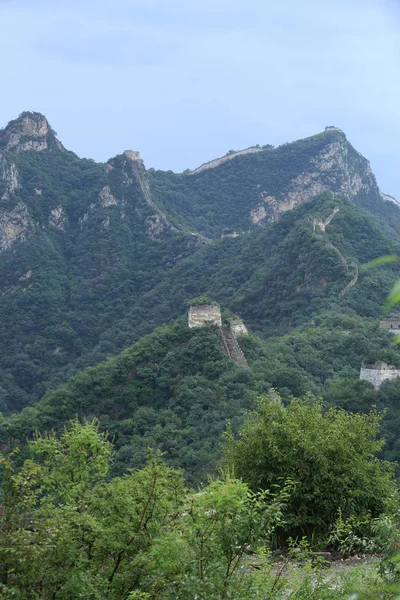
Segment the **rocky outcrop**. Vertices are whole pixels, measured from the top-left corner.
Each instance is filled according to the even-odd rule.
[[[60,204],[59,206],[52,208],[50,212],[49,219],[49,226],[53,227],[62,231],[65,231],[68,225],[68,218],[63,208]]]
[[[230,324],[230,329],[235,338],[244,337],[248,336],[248,330],[242,320],[237,318],[238,319],[233,319]]]
[[[300,173],[290,181],[278,195],[271,195],[269,191],[265,190],[260,193],[261,199],[260,204],[250,211],[250,219],[253,224],[261,224],[265,221],[272,222],[278,220],[281,214],[292,209],[299,204],[315,196],[328,191],[348,197],[352,201],[356,200],[359,194],[374,189],[386,200],[390,200],[397,203],[395,199],[379,192],[375,177],[367,160],[350,144],[342,131],[334,127],[327,127],[325,133],[335,132],[333,137],[327,138],[327,143],[311,160],[309,170]]]
[[[6,199],[10,198],[20,186],[19,173],[16,165],[8,160],[0,154],[0,182],[2,182],[4,186],[4,191],[1,196],[1,199]]]
[[[100,200],[100,204],[104,207],[108,207],[111,206],[119,204],[117,200],[112,194],[109,186],[104,186],[100,192],[99,195]]]
[[[18,241],[25,241],[29,232],[33,225],[30,218],[26,205],[21,202],[19,202],[13,209],[5,211],[0,211],[0,249],[4,251],[10,249],[13,244]]]
[[[7,151],[20,152],[32,150],[35,151],[41,151],[45,150],[49,147],[49,143],[54,140],[55,146],[61,150],[65,150],[60,141],[56,139],[54,131],[51,128],[47,120],[42,114],[35,112],[23,112],[19,118],[9,123],[6,128],[0,131],[0,147]]]

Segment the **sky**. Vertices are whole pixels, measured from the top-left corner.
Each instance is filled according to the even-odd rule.
[[[328,125],[334,125],[344,130],[352,144],[369,159],[382,190],[400,198],[400,0],[215,0],[57,0],[0,0],[0,49],[1,63],[0,128],[24,110],[38,111],[45,115],[65,146],[79,155],[103,162],[127,149],[139,150],[147,167],[178,171],[195,167],[232,149],[237,150],[256,144],[280,144],[318,133]]]

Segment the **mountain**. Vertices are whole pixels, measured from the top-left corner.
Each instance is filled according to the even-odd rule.
[[[335,127],[327,127],[323,133],[276,148],[271,146],[253,147],[243,151],[229,153],[224,157],[205,164],[193,171],[187,171],[182,174],[149,170],[154,196],[176,220],[211,237],[215,237],[226,231],[243,231],[278,220],[283,213],[292,209],[310,198],[327,191],[346,197],[354,204],[379,219],[389,233],[398,238],[399,226],[398,202],[392,197],[381,193],[369,163],[348,141],[343,131]]]
[[[377,256],[399,253],[400,210],[396,202],[381,193],[366,159],[354,150],[341,131],[331,127],[319,135],[274,149],[268,146],[229,154],[190,173],[177,174],[145,169],[138,152],[126,151],[103,164],[81,158],[66,150],[42,114],[26,112],[0,131],[0,396],[2,411],[16,411],[39,400],[47,389],[54,388],[78,371],[119,353],[158,326],[185,313],[187,300],[205,293],[244,317],[253,331],[264,335],[279,335],[308,322],[325,311],[354,313],[364,317],[378,316],[387,290],[399,275],[398,265],[387,265],[378,270],[362,271],[359,267]]]

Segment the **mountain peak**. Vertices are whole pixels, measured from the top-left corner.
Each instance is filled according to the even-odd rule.
[[[25,111],[19,115],[17,119],[10,121],[6,127],[0,131],[0,148],[6,150],[10,150],[18,152],[28,150],[41,151],[47,149],[53,140],[59,149],[64,149],[61,143],[56,139],[56,135],[45,116],[38,112],[33,112]]]

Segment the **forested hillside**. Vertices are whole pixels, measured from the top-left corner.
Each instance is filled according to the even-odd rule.
[[[266,146],[250,154],[238,155],[216,167],[193,173],[176,174],[146,171],[138,153],[127,151],[102,165],[80,158],[62,146],[45,118],[37,113],[24,113],[0,132],[0,247],[0,406],[6,413],[36,402],[48,388],[54,388],[82,368],[95,364],[122,351],[160,325],[185,314],[188,299],[205,294],[219,301],[227,308],[242,315],[253,332],[266,336],[279,335],[310,321],[322,312],[353,311],[362,317],[379,316],[386,292],[398,276],[397,264],[363,272],[362,265],[379,256],[399,252],[394,228],[400,213],[395,203],[383,200],[367,161],[350,146],[343,133],[333,127],[311,138],[274,149]],[[226,228],[239,230],[239,236],[219,238]],[[338,207],[325,230],[314,223],[326,221]]]
[[[279,219],[280,215],[313,196],[328,191],[345,196],[364,211],[372,214],[394,236],[400,228],[399,213],[394,203],[383,199],[368,161],[353,148],[342,131],[335,128],[327,128],[323,133],[276,148],[270,146],[259,148],[258,152],[238,155],[214,168],[204,168],[199,172],[178,174],[150,169],[149,174],[154,196],[179,223],[212,237],[217,237],[226,232],[236,231],[241,232]]]
[[[229,419],[235,432],[248,410],[255,407],[257,397],[273,388],[279,392],[286,404],[294,397],[322,397],[328,405],[339,405],[356,412],[369,412],[372,406],[391,407],[383,422],[383,433],[389,433],[385,454],[395,460],[400,459],[400,449],[392,434],[396,434],[400,411],[392,399],[400,390],[398,382],[387,383],[376,393],[368,383],[358,381],[359,367],[362,359],[383,360],[400,365],[400,350],[391,345],[391,335],[378,327],[376,319],[363,319],[350,312],[348,314],[322,315],[311,325],[305,326],[285,336],[263,340],[252,335],[240,341],[250,368],[238,367],[222,353],[219,329],[212,327],[189,329],[184,319],[157,329],[121,354],[93,368],[88,368],[54,391],[48,391],[35,407],[27,408],[18,416],[5,419],[0,428],[2,446],[22,444],[37,431],[58,430],[72,418],[96,418],[115,442],[114,473],[123,473],[129,468],[144,466],[148,447],[160,449],[171,466],[183,468],[189,483],[199,484],[210,473],[215,471],[220,459],[222,434]]]
[[[82,597],[112,600],[266,598],[308,598],[347,599],[354,590],[379,590],[394,573],[400,530],[395,474],[400,457],[400,379],[383,382],[379,389],[360,379],[360,364],[381,361],[400,368],[400,347],[380,323],[386,296],[400,276],[400,208],[394,199],[381,193],[369,164],[334,126],[315,136],[279,147],[252,147],[179,174],[146,169],[138,152],[128,150],[101,165],[66,150],[42,114],[24,113],[0,132],[0,594],[20,600]],[[311,566],[287,581],[281,576],[291,556],[303,559],[316,550],[381,555],[380,575],[371,570],[354,579],[322,577]],[[275,548],[284,548],[289,557],[276,574],[265,558]],[[214,325],[187,319],[187,308],[199,304],[198,314],[217,316]],[[241,318],[249,330],[234,331]],[[226,339],[235,344],[236,354],[230,352]]]

